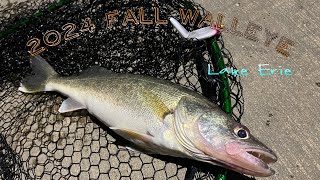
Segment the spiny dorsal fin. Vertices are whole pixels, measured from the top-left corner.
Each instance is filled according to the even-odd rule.
[[[84,76],[93,75],[100,74],[113,73],[112,71],[107,69],[103,67],[97,66],[99,65],[95,65],[91,67],[80,72],[79,76]]]

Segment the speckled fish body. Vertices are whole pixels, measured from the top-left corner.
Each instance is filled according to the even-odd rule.
[[[164,80],[160,80],[146,76],[127,74],[116,74],[108,72],[104,73],[98,73],[84,72],[84,75],[62,78],[52,79],[46,86],[46,91],[56,91],[61,93],[73,100],[79,103],[92,114],[101,120],[110,127],[126,128],[145,133],[151,133],[157,131],[162,124],[165,116],[173,112],[182,96],[192,96],[207,102],[202,96],[187,89]],[[60,111],[60,113],[64,111],[63,106]]]
[[[80,109],[85,109],[110,128],[120,135],[148,152],[181,157],[202,161],[221,166],[243,173],[258,176],[271,176],[274,172],[266,163],[277,161],[277,157],[269,148],[252,136],[246,127],[234,121],[214,104],[201,95],[171,82],[147,76],[128,74],[117,74],[99,67],[93,67],[76,76],[60,77],[43,58],[37,56],[32,58],[31,62],[35,75],[25,78],[18,90],[28,93],[33,93],[41,91],[56,91],[68,97],[61,105],[59,112],[63,113]]]

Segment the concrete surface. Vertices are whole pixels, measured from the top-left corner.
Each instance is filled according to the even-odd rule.
[[[231,27],[233,17],[237,17],[239,24],[237,29],[242,32],[246,30],[249,21],[262,26],[262,31],[257,31],[258,43],[230,33],[224,33],[225,46],[231,51],[234,58],[234,62],[238,69],[244,68],[249,69],[250,73],[247,77],[240,79],[244,89],[245,111],[242,121],[258,138],[274,149],[279,157],[279,161],[272,166],[276,171],[276,175],[269,178],[260,178],[263,179],[278,180],[295,179],[300,180],[304,179],[317,180],[320,175],[320,123],[320,87],[319,83],[320,69],[320,3],[316,0],[309,0],[305,1],[295,0],[272,1],[258,0],[253,1],[247,0],[233,0],[229,1],[219,0],[198,0],[202,5],[213,14],[215,20],[219,12],[225,16],[223,22],[227,27]],[[275,69],[279,66],[292,69],[293,73],[292,77],[281,77],[277,76],[261,77],[258,72],[258,64],[268,64]],[[275,50],[281,36],[285,36],[293,41],[295,45],[288,50],[290,54],[288,58],[279,53]],[[279,32],[279,37],[272,42],[268,48],[264,45],[266,27],[272,32]]]
[[[320,81],[318,68],[320,68],[320,31],[320,3],[316,0],[303,1],[299,0],[268,1],[258,0],[253,1],[245,0],[231,1],[217,0],[198,0],[207,10],[211,11],[215,19],[219,12],[225,16],[223,22],[227,27],[231,27],[233,17],[238,17],[238,30],[244,33],[250,21],[261,26],[261,31],[257,31],[258,43],[229,32],[224,32],[224,39],[227,47],[231,52],[234,58],[234,62],[238,69],[245,68],[249,70],[249,75],[241,80],[244,89],[245,111],[242,121],[259,139],[275,150],[279,157],[278,162],[271,166],[276,170],[276,175],[268,178],[257,178],[262,179],[278,180],[295,179],[299,180],[304,179],[317,180],[320,175],[320,121]],[[280,67],[292,69],[293,73],[291,77],[277,76],[261,77],[257,70],[259,64],[268,64],[275,68]],[[282,36],[294,41],[294,46],[289,48],[289,57],[284,56],[275,50]],[[14,9],[15,0],[1,0],[0,9],[2,17],[9,18],[10,9]],[[266,27],[272,32],[279,33],[277,38],[267,48],[264,44],[266,37]],[[34,5],[31,3],[26,6]]]

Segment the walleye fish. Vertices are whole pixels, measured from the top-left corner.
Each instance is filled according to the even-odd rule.
[[[68,97],[61,105],[59,112],[64,113],[81,109],[85,109],[118,134],[148,152],[192,159],[224,167],[245,174],[256,176],[271,176],[275,172],[266,164],[276,162],[277,158],[274,152],[251,135],[246,127],[234,121],[215,104],[211,102],[201,95],[188,89],[168,81],[142,75],[124,74],[113,73],[101,67],[93,67],[82,72],[78,75],[67,77],[60,77],[46,61],[39,56],[31,57],[31,66],[35,74],[24,79],[20,85],[19,90],[26,93],[34,93],[42,91],[56,91]]]

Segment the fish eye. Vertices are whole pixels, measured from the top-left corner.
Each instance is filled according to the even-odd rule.
[[[249,138],[249,134],[248,131],[247,131],[244,129],[240,127],[236,127],[234,131],[237,136],[243,139],[245,139]]]
[[[245,130],[241,129],[237,132],[237,135],[241,138],[246,138],[247,136],[247,132]]]

